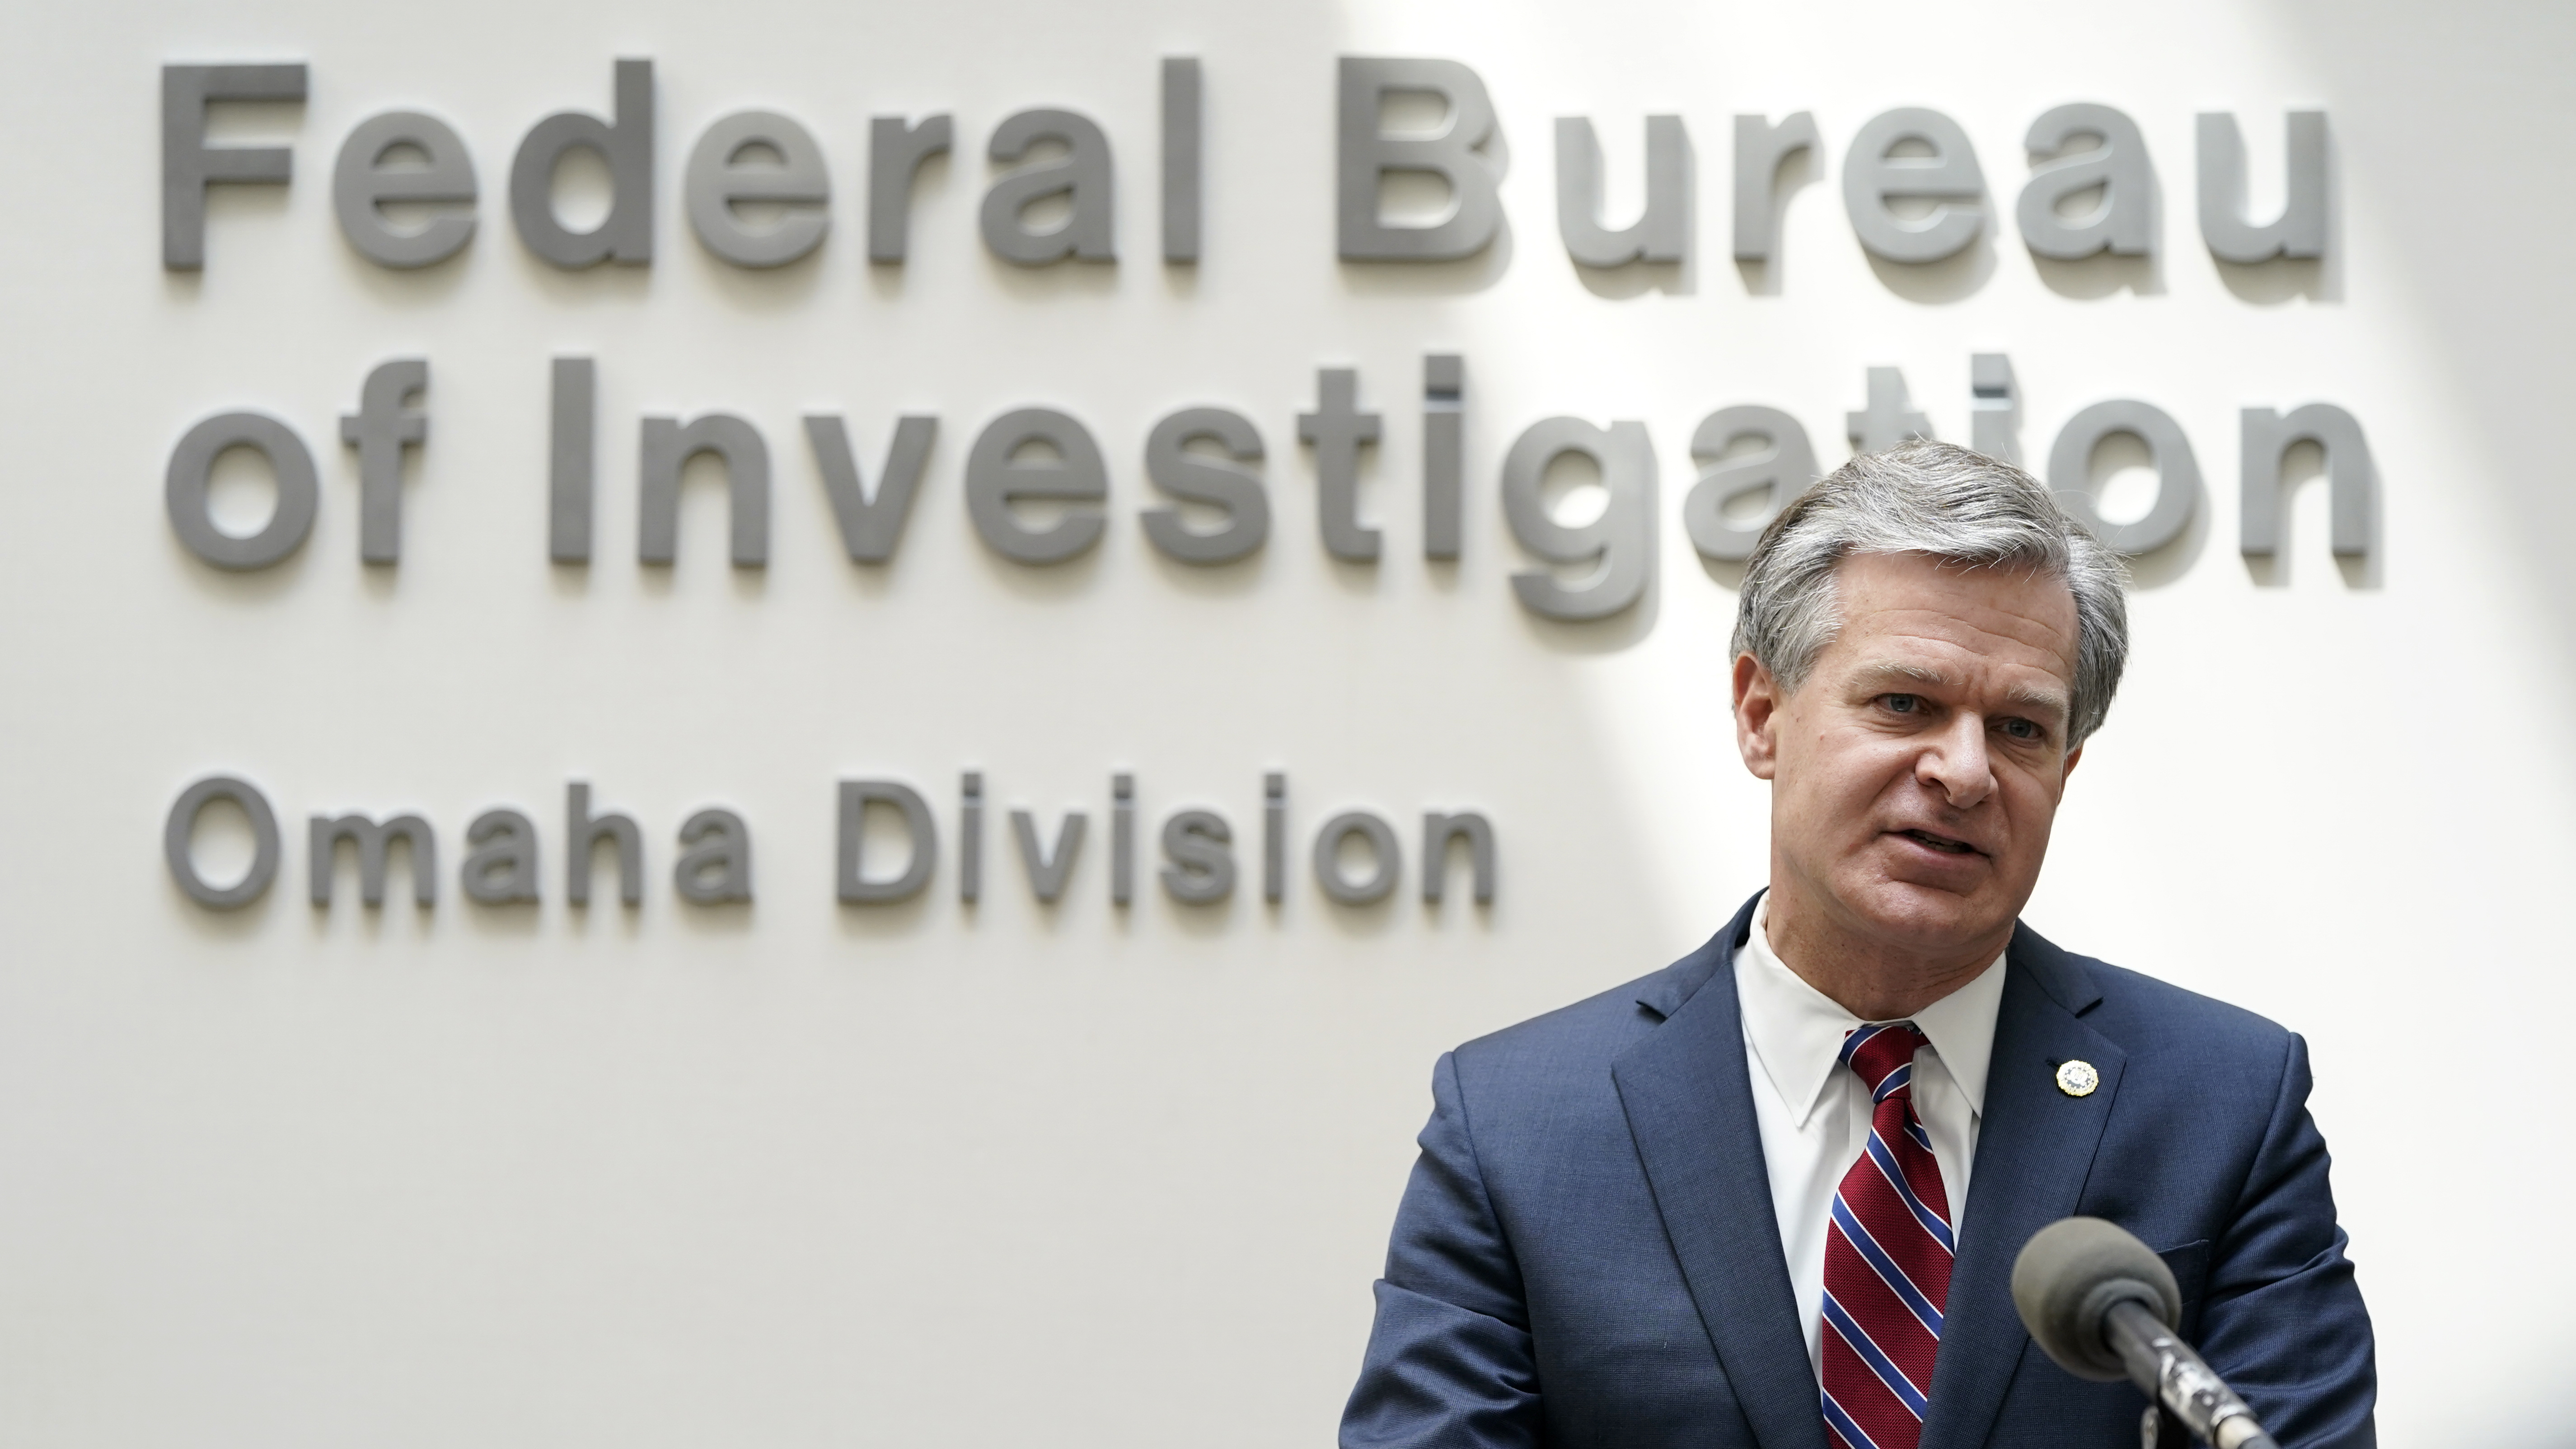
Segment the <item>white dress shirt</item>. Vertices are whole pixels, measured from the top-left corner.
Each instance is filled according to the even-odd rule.
[[[1754,1105],[1776,1218],[1812,1365],[1820,1366],[1822,1282],[1830,1205],[1840,1181],[1864,1150],[1874,1107],[1867,1087],[1837,1060],[1847,1034],[1865,1024],[1789,969],[1767,942],[1767,893],[1756,909],[1748,942],[1736,956],[1735,978],[1748,1055]],[[1941,1169],[1953,1231],[1961,1229],[2005,972],[2000,955],[1979,975],[1910,1018],[1929,1040],[1914,1059],[1913,1100]]]

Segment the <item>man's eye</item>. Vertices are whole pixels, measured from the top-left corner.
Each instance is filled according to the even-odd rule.
[[[1890,712],[1900,714],[1912,714],[1920,711],[1922,704],[1920,697],[1909,694],[1889,694],[1881,697],[1881,702]]]
[[[2030,741],[2039,739],[2042,733],[2039,727],[2032,721],[2021,718],[2010,718],[2001,722],[2004,732],[2010,737],[2017,740]]]

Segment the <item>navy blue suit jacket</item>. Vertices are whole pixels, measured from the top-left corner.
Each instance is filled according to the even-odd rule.
[[[1364,1365],[1341,1427],[1343,1449],[1828,1449],[1777,1227],[1754,1112],[1732,965],[1753,914],[1750,902],[1714,940],[1669,968],[1622,988],[1459,1047],[1437,1064],[1432,1115],[1397,1220]],[[2302,1040],[2254,1015],[2054,946],[2023,926],[2010,943],[1975,1163],[1920,1449],[2109,1449],[2137,1444],[2143,1399],[2131,1386],[2080,1381],[2047,1360],[2021,1327],[2007,1289],[2013,1259],[2035,1230],[2070,1213],[2107,1217],[2147,1240],[2174,1270],[2184,1297],[2182,1329],[2286,1449],[2373,1446],[2374,1341],[2330,1197],[2327,1148],[2304,1106],[2311,1080]],[[2101,1085],[2082,1099],[2058,1091],[2054,1068],[2070,1058],[2095,1065]]]

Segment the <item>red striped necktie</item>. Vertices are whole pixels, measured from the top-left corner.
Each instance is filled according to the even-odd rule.
[[[1841,1181],[1832,1204],[1823,1278],[1822,1413],[1839,1449],[1916,1449],[1925,1413],[1955,1253],[1946,1189],[1930,1143],[1912,1102],[1913,1058],[1927,1038],[1910,1022],[1864,1026],[1848,1036],[1839,1058],[1870,1088],[1874,1104],[1870,1133],[1863,1151]]]

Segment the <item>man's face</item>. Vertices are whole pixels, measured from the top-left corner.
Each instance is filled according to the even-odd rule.
[[[1752,773],[1772,781],[1774,877],[1838,934],[1925,958],[1998,951],[2036,883],[2065,781],[2080,756],[2066,747],[2077,646],[2075,602],[2062,580],[2026,571],[1961,568],[1916,553],[1848,557],[1836,571],[1842,627],[1798,689],[1787,696],[1749,656],[1736,661],[1738,742]]]

